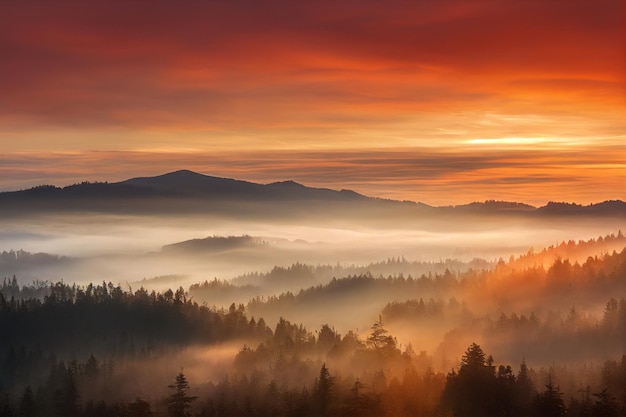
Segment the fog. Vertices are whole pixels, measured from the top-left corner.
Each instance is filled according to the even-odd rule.
[[[61,281],[83,285],[106,281],[130,290],[142,288],[160,291],[209,282],[230,283],[228,287],[191,289],[190,297],[209,306],[226,307],[233,303],[246,305],[250,315],[263,318],[271,324],[284,317],[313,329],[327,322],[338,331],[364,334],[388,303],[413,299],[458,300],[471,310],[455,318],[434,317],[428,320],[388,323],[402,344],[411,344],[429,352],[451,350],[440,346],[448,331],[456,327],[466,325],[468,317],[482,318],[490,314],[495,318],[500,314],[545,314],[549,309],[565,311],[575,305],[599,315],[607,298],[606,290],[598,295],[564,299],[546,298],[543,283],[535,284],[525,276],[508,275],[501,284],[496,280],[483,292],[427,286],[411,288],[353,283],[342,288],[317,294],[311,291],[296,298],[264,303],[268,298],[288,292],[295,295],[303,290],[352,275],[371,274],[372,278],[432,276],[450,270],[455,278],[470,270],[492,269],[499,260],[515,257],[519,268],[536,265],[538,260],[528,261],[522,256],[563,242],[593,239],[620,230],[618,224],[597,219],[554,218],[550,220],[482,217],[468,223],[466,218],[433,218],[433,226],[406,228],[403,224],[374,227],[358,221],[341,220],[341,227],[322,225],[316,220],[261,222],[213,216],[148,216],[77,213],[72,215],[53,214],[5,219],[0,230],[0,251],[25,251],[15,255],[5,254],[0,261],[0,277],[16,277],[19,284],[26,285],[34,281]],[[622,249],[621,241],[610,247],[581,249],[577,252],[558,255],[582,263],[587,257]],[[540,263],[546,270],[558,256],[547,256]],[[291,270],[293,265],[305,265],[306,271]],[[458,351],[467,340],[463,338],[454,349]],[[262,303],[248,303],[259,296]]]
[[[0,344],[10,401],[15,402],[28,385],[54,390],[55,373],[75,375],[86,414],[89,400],[128,403],[141,396],[162,412],[174,376],[182,371],[193,384],[190,393],[204,399],[192,409],[209,416],[218,407],[242,407],[241,395],[267,415],[275,415],[273,407],[292,407],[294,399],[314,409],[322,364],[331,368],[336,407],[355,407],[354,389],[362,385],[365,398],[375,398],[381,410],[391,410],[399,400],[412,405],[413,391],[398,387],[420,387],[419,407],[433,413],[446,389],[446,373],[459,368],[465,351],[476,342],[498,364],[519,367],[523,360],[531,367],[530,376],[538,393],[549,377],[559,381],[565,395],[578,398],[582,386],[611,386],[605,369],[621,369],[618,361],[626,351],[626,239],[621,232],[625,219],[590,216],[527,217],[516,215],[463,215],[376,218],[345,215],[324,223],[320,216],[256,217],[242,219],[237,215],[105,214],[78,211],[72,214],[36,214],[5,216],[0,221],[0,277],[4,278],[0,308],[9,311],[2,319],[12,345]],[[278,406],[276,398],[292,398]],[[45,395],[36,400],[46,405]]]
[[[25,285],[33,280],[60,280],[83,283],[105,280],[117,283],[135,283],[142,280],[171,275],[186,278],[176,284],[186,287],[194,283],[215,278],[227,280],[245,273],[270,271],[273,266],[288,266],[294,263],[320,264],[363,265],[393,257],[402,257],[414,261],[433,261],[456,259],[467,262],[477,257],[491,261],[527,252],[530,248],[541,248],[567,240],[587,239],[614,232],[621,226],[596,219],[554,219],[550,221],[499,217],[498,221],[485,217],[468,222],[465,218],[432,219],[420,218],[418,224],[400,219],[397,223],[375,224],[377,222],[345,219],[327,225],[317,219],[304,218],[296,220],[272,221],[246,220],[217,216],[120,215],[87,213],[35,215],[9,216],[0,221],[0,251],[21,250],[32,253],[43,253],[72,258],[66,262],[40,265],[17,264],[1,266],[0,277],[16,275],[19,282]],[[174,254],[161,252],[163,246],[192,239],[200,239],[215,236],[248,236],[263,239],[265,246],[185,251]],[[150,281],[144,281],[145,286],[150,287]]]

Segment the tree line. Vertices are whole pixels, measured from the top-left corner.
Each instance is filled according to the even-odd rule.
[[[0,416],[129,417],[145,417],[159,415],[175,417],[268,416],[349,416],[353,417],[368,416],[520,416],[555,417],[564,415],[598,417],[616,417],[626,415],[626,355],[618,362],[606,363],[601,386],[597,389],[586,387],[580,390],[582,397],[566,399],[555,379],[555,374],[552,369],[537,387],[535,372],[522,360],[517,373],[508,365],[495,365],[494,359],[473,342],[465,351],[458,367],[445,375],[428,370],[420,371],[410,362],[400,375],[394,375],[388,370],[380,369],[357,376],[337,372],[325,363],[315,365],[317,371],[294,383],[285,383],[278,374],[268,375],[255,370],[223,376],[219,381],[192,387],[182,369],[169,383],[162,381],[166,388],[159,397],[151,402],[138,395],[131,400],[83,400],[85,391],[102,378],[103,367],[92,355],[85,363],[55,363],[45,384],[34,389],[27,385],[16,400],[12,401],[5,389],[0,389]],[[390,340],[381,327],[373,326],[364,348],[373,350],[383,349]],[[376,338],[384,342],[377,346]]]

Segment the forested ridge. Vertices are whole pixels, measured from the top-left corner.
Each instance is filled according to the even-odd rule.
[[[301,291],[251,300],[225,309],[212,307],[181,288],[159,292],[107,283],[84,285],[40,282],[19,286],[15,277],[5,279],[0,289],[0,326],[3,336],[0,346],[0,416],[324,416],[556,416],[626,416],[626,250],[587,256],[582,263],[556,256],[550,265],[542,265],[550,249],[495,263],[494,267],[408,276],[401,274],[384,277],[365,274],[337,278]],[[330,319],[308,327],[297,319],[306,310],[334,312],[337,305],[368,322],[366,329],[337,331]],[[407,333],[418,334],[434,326],[443,334],[436,350],[406,341]],[[215,280],[191,289],[234,290],[240,286]],[[583,242],[566,246],[571,253],[589,253]],[[373,316],[355,307],[375,302]],[[559,358],[546,365],[540,360],[551,351]]]
[[[7,342],[28,349],[45,346],[51,352],[70,352],[79,357],[91,353],[110,356],[138,355],[149,356],[167,347],[176,346],[181,347],[196,343],[214,343],[239,337],[255,337],[264,335],[269,330],[262,319],[258,321],[246,317],[243,305],[232,305],[230,309],[217,309],[198,304],[190,299],[182,288],[160,292],[149,292],[142,288],[132,292],[110,283],[83,287],[60,282],[48,285],[26,286],[20,289],[14,281],[3,286],[0,295],[0,323]],[[44,292],[43,299],[28,296]],[[9,343],[3,343],[1,352],[5,354]]]
[[[600,328],[605,328],[602,338],[611,333],[612,339],[600,348],[605,352],[619,353],[626,342],[626,328],[618,327],[609,332],[608,327],[597,326],[604,322],[601,314],[611,299],[626,294],[626,250],[590,257],[581,263],[558,258],[549,267],[535,266],[520,268],[517,262],[500,262],[492,269],[470,270],[464,273],[446,272],[415,277],[399,275],[384,277],[375,277],[369,274],[333,279],[326,284],[266,297],[256,297],[247,303],[247,309],[252,315],[265,317],[270,323],[280,316],[309,318],[322,317],[329,323],[334,316],[337,323],[342,319],[340,312],[348,310],[357,317],[382,313],[386,322],[419,333],[426,326],[460,330],[447,338],[453,338],[467,329],[493,339],[492,323],[503,317],[531,319],[528,326],[520,327],[519,337],[513,342],[506,338],[499,342],[504,348],[519,352],[521,342],[534,352],[533,341],[561,343],[568,352],[573,348],[563,334],[569,332],[584,342],[578,348],[581,358],[600,349],[593,344],[594,335],[601,336]],[[608,309],[615,315],[623,314],[619,305]],[[472,341],[471,334],[463,339],[465,345]],[[541,334],[549,336],[542,339]]]

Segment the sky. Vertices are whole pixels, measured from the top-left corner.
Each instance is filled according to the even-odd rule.
[[[292,179],[310,186],[354,189],[362,194],[444,205],[491,199],[520,201],[537,205],[552,201],[587,203],[626,198],[626,12],[623,0],[503,0],[279,1],[91,1],[1,2],[0,15],[0,190],[14,190],[41,184],[65,185],[86,180],[115,181],[137,176],[155,175],[179,169],[192,169],[205,174],[263,182]]]

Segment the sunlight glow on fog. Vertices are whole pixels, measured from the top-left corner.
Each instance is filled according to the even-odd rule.
[[[374,226],[363,222],[349,221],[333,226],[317,223],[240,221],[192,216],[180,218],[166,217],[100,216],[92,214],[85,217],[49,216],[5,224],[0,235],[0,250],[21,250],[80,258],[80,263],[64,271],[55,271],[47,278],[45,269],[32,276],[43,280],[57,277],[84,282],[94,278],[111,280],[115,282],[135,281],[146,277],[170,274],[187,276],[186,285],[215,277],[226,279],[249,272],[270,270],[275,265],[286,266],[296,262],[315,264],[365,264],[384,260],[391,257],[404,257],[409,260],[434,261],[450,258],[468,261],[474,258],[482,258],[491,261],[528,251],[531,247],[539,248],[559,243],[563,239],[587,239],[614,232],[614,228],[599,223],[581,221],[574,225],[567,221],[554,221],[547,225],[540,222],[489,221],[479,223],[441,222],[412,224],[399,219],[398,225]],[[198,239],[214,236],[239,236],[244,235],[263,238],[271,244],[264,252],[255,251],[224,253],[208,256],[197,255],[183,259],[169,257],[165,259],[149,257],[151,253],[159,253],[162,246],[191,239]],[[106,259],[116,259],[113,263]]]

